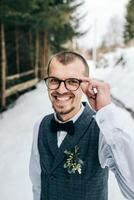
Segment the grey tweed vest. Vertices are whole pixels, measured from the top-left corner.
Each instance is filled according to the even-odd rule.
[[[67,134],[59,149],[57,146],[57,134],[52,132],[50,125],[51,120],[55,115],[51,114],[44,117],[40,125],[38,139],[38,148],[40,157],[41,175],[41,195],[40,200],[108,200],[108,169],[102,169],[99,162],[98,155],[98,147],[99,133],[99,129],[93,116],[93,112],[86,103],[85,108],[82,114],[75,123],[75,133],[72,135]],[[70,150],[74,149],[75,145],[79,146],[79,157],[84,163],[82,166],[82,172],[80,175],[77,171],[75,174],[69,174],[66,168],[64,168],[64,164],[66,161],[66,156],[64,152],[66,150]]]

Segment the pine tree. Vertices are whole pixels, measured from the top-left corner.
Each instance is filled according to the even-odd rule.
[[[78,27],[79,20],[77,17],[73,17],[72,15],[76,10],[77,8],[81,6],[83,2],[75,4],[74,0],[46,0],[48,1],[42,0],[36,0],[36,4],[37,6],[35,10],[34,9],[32,15],[33,23],[33,27],[38,33],[40,40],[40,45],[41,57],[39,57],[40,62],[41,66],[41,76],[44,76],[44,74],[46,70],[45,68],[47,64],[49,55],[51,52],[55,52],[61,50],[62,48],[62,44],[69,40],[70,40],[75,36],[80,34],[75,29],[77,25]]]
[[[30,12],[34,5],[34,0],[22,0],[24,1],[18,0],[16,4],[16,0],[9,1],[11,0],[7,0],[5,1],[3,0],[0,5],[0,11],[1,9],[0,15],[0,19],[1,23],[3,23],[5,31],[5,42],[7,54],[7,62],[8,64],[7,73],[11,74],[20,72],[20,64],[25,72],[25,66],[29,67],[30,65],[30,51],[29,44],[28,39],[29,41],[30,33],[28,37],[28,35],[30,28],[30,23],[31,19]]]
[[[124,33],[125,41],[129,41],[129,40],[134,38],[134,0],[130,0],[127,6],[127,11],[126,20],[125,31]]]
[[[67,41],[71,41],[73,38],[74,37],[78,37],[84,34],[78,31],[77,30],[77,29],[79,25],[80,19],[81,21],[84,17],[83,15],[82,17],[77,15],[77,17],[73,15],[78,8],[84,3],[82,2],[78,4],[74,3],[74,1],[68,1],[68,3],[65,3],[59,6],[59,12],[61,12],[61,19],[64,15],[65,17],[65,19],[63,24],[60,24],[60,27],[52,27],[51,36],[50,38],[51,42],[51,47],[54,52],[55,52],[66,49],[63,47],[63,43],[64,45]],[[58,23],[61,21],[59,18]]]
[[[19,73],[23,71],[27,70],[32,66],[40,67],[40,76],[44,76],[45,69],[48,59],[50,53],[62,50],[62,45],[69,40],[72,40],[73,37],[81,34],[75,30],[79,23],[80,18],[73,15],[73,14],[82,4],[84,0],[80,0],[80,3],[76,3],[76,1],[72,0],[16,0],[5,0],[7,1],[2,0],[2,2],[0,5],[0,20],[3,25],[6,32],[5,36],[5,40],[7,52],[7,63],[10,63],[8,67],[8,73],[10,74]]]

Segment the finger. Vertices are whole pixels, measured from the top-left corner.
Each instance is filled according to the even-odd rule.
[[[99,81],[96,80],[98,79],[91,79],[90,77],[90,79],[86,77],[82,77],[81,79],[82,81],[82,85],[81,83],[82,89],[84,93],[88,91],[89,94],[89,91],[92,95],[96,95],[98,92],[97,88],[96,88],[98,85]]]
[[[104,85],[104,83],[103,82],[96,79],[92,79],[91,81],[90,79],[90,84],[92,85],[92,89],[94,92],[94,94],[97,94],[99,91]]]
[[[96,99],[96,94],[94,94],[93,90],[87,90],[86,94],[88,98]]]
[[[88,82],[82,82],[81,87],[82,91],[87,95],[88,94],[94,95],[94,93],[92,89],[92,85]]]

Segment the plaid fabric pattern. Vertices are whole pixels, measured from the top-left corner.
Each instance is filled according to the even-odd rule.
[[[57,146],[57,134],[52,132],[50,126],[51,119],[55,117],[53,114],[46,116],[42,121],[40,125],[38,139],[38,148],[40,157],[41,173],[41,196],[40,200],[108,200],[108,169],[102,169],[99,162],[98,155],[98,147],[99,133],[99,129],[93,116],[94,112],[93,112],[86,103],[84,111],[77,121],[75,123],[75,133],[72,135],[67,134],[59,149]],[[85,163],[82,167],[82,173],[69,174],[63,166],[66,161],[66,156],[64,153],[64,149],[71,150],[76,146],[74,145],[79,145],[79,158]]]

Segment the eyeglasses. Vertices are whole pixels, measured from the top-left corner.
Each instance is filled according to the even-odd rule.
[[[76,91],[79,87],[82,81],[83,80],[81,80],[74,78],[70,78],[63,80],[61,80],[55,77],[46,77],[48,78],[44,78],[46,85],[50,90],[55,90],[59,88],[62,81],[63,83],[64,81],[65,88],[70,91]]]

